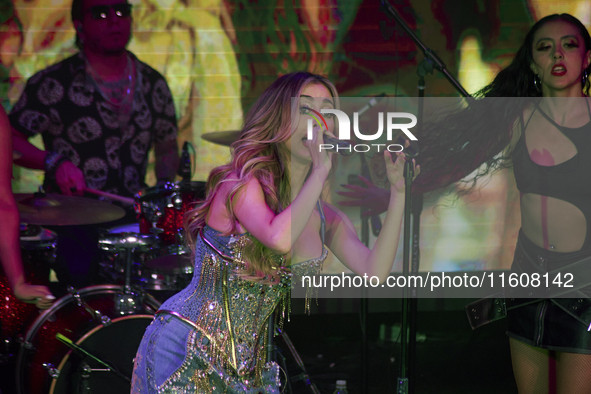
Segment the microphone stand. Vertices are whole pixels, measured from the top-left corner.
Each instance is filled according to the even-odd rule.
[[[364,286],[362,289],[362,296],[360,302],[360,308],[362,336],[362,349],[361,354],[362,372],[361,381],[362,393],[368,393],[368,363],[369,365],[367,326],[367,318],[369,310],[369,305],[367,294],[367,290]],[[361,240],[365,245],[369,247],[369,234],[370,226],[372,234],[376,237],[379,235],[382,225],[380,217],[376,215],[370,217],[364,216],[361,209],[361,218],[362,222],[361,233]],[[365,154],[361,152],[360,157],[362,169],[362,176],[367,179],[371,179],[371,175],[366,161]]]
[[[367,393],[368,385],[368,353],[367,330],[367,320],[368,308],[367,289],[363,286],[360,301],[360,308],[359,312],[360,316],[361,340],[361,393]],[[363,215],[363,209],[360,207],[361,231],[360,240],[365,246],[369,246],[369,224],[370,218]],[[358,178],[356,174],[350,174],[347,181],[349,184],[363,186],[362,182]],[[362,169],[362,175],[365,176],[368,171],[365,159],[364,154],[360,153]]]
[[[416,288],[405,287],[403,292],[402,305],[400,374],[397,380],[397,394],[403,394],[414,393],[414,385],[416,374],[416,335],[417,293]],[[412,161],[407,159],[404,170],[405,182],[405,204],[403,250],[403,275],[408,276],[409,272],[418,273],[419,269],[420,256],[419,252],[420,216],[423,206],[423,194],[411,198],[411,189],[413,174]],[[425,86],[425,75],[433,73],[434,68],[441,72],[463,97],[471,97],[461,85],[448,71],[443,61],[417,37],[390,3],[386,0],[381,0],[381,9],[387,16],[396,20],[397,22],[421,50],[425,57],[416,70],[419,76],[418,93],[417,131],[420,136],[423,120],[423,105]],[[410,250],[412,247],[412,266],[409,271]],[[412,216],[412,240],[411,237],[411,214]],[[410,376],[410,384],[406,373]]]
[[[394,18],[420,49],[423,53],[427,62],[431,64],[430,69],[430,73],[435,68],[442,73],[460,94],[465,97],[470,97],[470,95],[452,75],[448,72],[444,63],[431,49],[425,46],[422,42],[413,32],[390,3],[386,0],[381,0],[381,10],[389,17]]]

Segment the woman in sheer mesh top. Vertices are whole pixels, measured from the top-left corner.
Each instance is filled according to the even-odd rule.
[[[541,99],[522,101],[522,111],[513,125],[508,153],[511,157],[520,198],[522,226],[519,235],[512,270],[517,273],[551,273],[549,281],[555,280],[558,272],[565,283],[570,278],[568,274],[575,275],[578,283],[591,283],[590,277],[584,273],[591,265],[591,116],[588,73],[591,69],[591,38],[584,26],[574,17],[563,14],[544,17],[531,29],[511,66],[499,75],[484,91],[487,97],[519,96],[524,97],[541,97]],[[520,393],[591,393],[591,287],[587,286],[568,294],[571,298],[555,298],[529,299],[507,299],[508,323],[513,368]],[[502,89],[502,84],[514,83],[513,92]],[[558,296],[562,289],[554,287],[553,294]]]
[[[573,16],[564,13],[544,17],[531,28],[511,64],[500,72],[491,83],[466,102],[464,108],[442,116],[443,121],[427,123],[418,137],[422,151],[418,159],[423,173],[413,185],[413,192],[424,192],[447,186],[478,170],[470,183],[500,168],[513,167],[517,186],[520,192],[521,226],[511,271],[516,274],[539,275],[538,289],[530,288],[507,298],[493,308],[468,308],[468,315],[482,325],[489,317],[496,318],[506,310],[514,374],[520,394],[559,393],[591,393],[591,105],[589,96],[591,64],[591,37],[583,24]],[[362,191],[340,193],[355,199],[346,205],[362,205],[371,200],[372,215],[378,213],[386,206],[382,201],[387,192],[372,186]]]
[[[187,214],[186,228],[194,246],[195,267],[193,280],[188,287],[165,302],[146,331],[135,360],[132,393],[279,393],[279,370],[277,364],[266,360],[265,345],[269,315],[279,306],[278,316],[282,316],[289,297],[292,276],[319,274],[328,248],[355,273],[377,276],[383,282],[390,273],[396,253],[400,229],[404,203],[403,157],[392,158],[389,152],[384,154],[391,191],[389,209],[380,235],[372,251],[361,243],[350,220],[337,209],[321,200],[320,196],[332,166],[331,155],[318,149],[324,134],[333,135],[334,119],[325,115],[327,130],[314,127],[312,140],[307,140],[307,123],[312,111],[338,107],[338,96],[333,84],[321,76],[301,72],[282,76],[266,90],[248,112],[240,138],[233,144],[232,162],[214,169],[209,176],[205,201]]]

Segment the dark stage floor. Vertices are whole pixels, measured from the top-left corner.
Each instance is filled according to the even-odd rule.
[[[445,311],[419,311],[417,323],[418,329],[415,393],[460,394],[481,394],[517,393],[511,367],[508,338],[505,334],[506,326],[504,321],[498,321],[472,331],[462,310]],[[359,313],[346,314],[294,315],[286,325],[285,329],[301,356],[312,379],[322,393],[332,393],[336,379],[345,379],[350,393],[362,393],[361,368],[361,334]],[[400,345],[390,339],[392,334],[397,337],[399,332],[400,314],[396,312],[388,313],[369,313],[368,322],[368,394],[396,393],[395,385],[399,374]]]
[[[454,307],[436,308],[427,300],[419,300],[417,354],[415,388],[415,394],[431,393],[444,394],[482,394],[517,393],[511,369],[508,339],[505,334],[505,321],[498,321],[473,332],[469,326],[464,312],[460,307],[464,300],[455,300]],[[361,339],[360,316],[354,312],[358,307],[341,308],[341,313],[314,313],[310,316],[298,312],[298,301],[294,300],[291,321],[285,323],[285,330],[305,364],[309,375],[323,394],[332,394],[337,379],[345,379],[350,393],[362,393],[361,366]],[[370,300],[367,328],[368,346],[368,394],[396,393],[395,384],[399,374],[399,336],[400,312],[387,312],[387,309],[398,309],[399,300],[387,300],[387,308],[378,300]],[[14,369],[11,365],[0,366],[0,386],[3,394],[16,393],[13,382]],[[328,301],[320,300],[317,310],[336,309]],[[294,382],[294,393],[308,393],[301,382]],[[289,371],[292,377],[300,372],[289,361]],[[288,354],[287,348],[277,339],[283,353]]]

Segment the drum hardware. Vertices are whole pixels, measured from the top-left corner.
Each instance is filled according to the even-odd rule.
[[[120,234],[102,238],[99,243],[103,245],[107,245],[117,251],[122,251],[125,257],[124,276],[124,282],[123,291],[117,294],[115,301],[115,307],[120,315],[125,315],[137,313],[141,308],[143,294],[133,291],[131,283],[132,276],[133,254],[133,250],[150,248],[158,242],[158,239],[152,235],[129,233],[122,233]]]
[[[137,202],[135,207],[138,214],[141,234],[154,234],[160,239],[160,246],[149,256],[144,265],[146,274],[150,276],[149,281],[153,283],[153,290],[180,290],[190,281],[190,277],[193,272],[193,262],[188,258],[190,250],[184,246],[184,214],[200,199],[205,198],[205,182],[183,181],[175,183],[166,183],[149,188],[139,193],[136,197]]]
[[[192,169],[191,160],[191,156],[189,152],[189,147],[195,156],[196,152],[194,146],[189,142],[185,141],[182,148],[178,167],[177,174],[182,177],[182,180],[189,183],[195,168]]]
[[[137,313],[141,310],[141,306],[143,299],[142,293],[138,293],[130,291],[126,291],[128,292],[118,293],[116,299],[116,308],[117,312],[121,315],[128,315]]]
[[[59,333],[66,334],[71,342],[105,363],[109,364],[108,368],[119,372],[124,376],[132,376],[133,360],[146,327],[152,322],[154,314],[161,304],[148,292],[143,295],[143,307],[139,314],[121,316],[116,309],[115,300],[116,296],[123,291],[122,286],[108,285],[86,287],[77,291],[81,300],[93,310],[100,310],[102,315],[110,318],[111,324],[105,326],[96,319],[90,319],[86,308],[79,306],[75,297],[71,293],[57,300],[51,308],[37,315],[37,319],[30,325],[23,342],[31,345],[26,347],[21,346],[16,362],[17,394],[60,394],[81,393],[81,382],[86,379],[86,393],[96,393],[129,394],[129,380],[116,377],[114,373],[103,374],[95,373],[84,379],[82,363],[86,363],[93,372],[107,369],[104,365],[89,356],[74,350],[62,342],[55,335]]]
[[[122,293],[118,293],[115,300],[116,304],[115,307],[119,314],[123,315],[136,313],[140,308],[142,301],[141,295],[132,291],[131,284],[132,258],[132,247],[127,247],[125,251],[126,262],[125,269],[125,279]]]
[[[182,209],[183,199],[182,201],[182,196],[177,193],[173,193],[170,198],[171,202],[171,206],[178,210]]]
[[[126,232],[122,233],[114,234],[101,238],[99,243],[103,249],[121,255],[123,262],[122,270],[118,273],[113,273],[113,280],[119,274],[123,274],[124,286],[124,291],[119,297],[117,303],[121,314],[127,314],[137,310],[139,304],[141,306],[141,296],[132,290],[132,278],[134,262],[134,253],[145,253],[138,257],[145,257],[144,255],[150,253],[154,247],[158,244],[159,240],[155,235],[150,235]],[[116,264],[118,260],[112,262]]]
[[[33,344],[27,341],[26,341],[21,337],[20,336],[17,340],[17,341],[20,345],[22,349],[23,348],[27,350],[35,350],[35,348]]]
[[[179,243],[184,243],[185,238],[185,234],[184,229],[180,228],[182,229],[177,229],[177,239],[181,242]]]
[[[95,321],[103,325],[103,326],[107,326],[111,324],[111,319],[107,316],[103,315],[99,310],[96,310],[90,307],[87,303],[83,301],[76,289],[72,287],[68,287],[67,291],[72,295],[76,303],[79,307],[83,307],[92,317]]]
[[[140,311],[143,300],[143,294],[132,291],[131,283],[132,263],[132,248],[126,248],[126,253],[125,278],[123,292],[117,294],[115,301],[115,310],[121,315],[135,314]]]
[[[81,378],[79,386],[78,393],[91,393],[90,384],[90,375],[93,370],[84,362],[80,365],[79,369],[79,373]]]
[[[3,341],[3,348],[1,352],[0,350],[0,366],[7,364],[13,359],[14,355],[11,349],[13,345],[13,341],[10,339],[6,339],[4,340]]]
[[[164,232],[164,229],[156,227],[151,227],[149,231],[155,235],[158,235]],[[155,226],[155,223],[154,224]]]
[[[52,379],[56,379],[59,377],[60,371],[57,369],[56,369],[54,365],[50,363],[43,363],[42,366],[47,371],[49,375]]]
[[[88,386],[88,381],[90,377],[90,372],[111,372],[130,383],[131,383],[131,378],[123,374],[117,370],[117,368],[111,365],[107,362],[92,354],[88,351],[77,345],[71,340],[60,333],[56,334],[56,338],[77,352],[95,361],[106,368],[91,368],[85,361],[80,364],[79,370],[81,373],[82,381],[86,381]],[[90,392],[90,388],[88,387],[87,391],[81,391],[84,392]]]
[[[144,267],[146,262],[159,253],[159,245],[160,241],[157,235],[161,230],[153,227],[152,232],[157,234],[139,234],[139,223],[130,223],[132,224],[121,225],[107,230],[106,234],[102,235],[99,241],[100,247],[106,252],[103,260],[99,265],[101,268],[101,275],[110,283],[124,283],[126,271],[130,271],[126,268],[128,255],[125,248],[121,247],[130,238],[141,239],[144,244],[137,248],[131,250],[132,256],[132,265],[131,274],[132,286],[136,286],[145,290],[171,290],[168,280],[160,278],[155,278],[153,273]],[[121,241],[123,238],[125,242]]]
[[[123,283],[129,295],[129,288],[125,283],[127,274],[131,273],[131,283],[145,290],[156,290],[160,291],[181,290],[190,282],[193,268],[188,249],[184,244],[184,214],[199,199],[204,198],[205,182],[180,181],[182,182],[160,184],[142,191],[136,195],[135,211],[138,215],[138,223],[125,225],[109,229],[99,242],[102,249],[108,252],[104,261],[100,263],[102,274],[110,283]],[[121,311],[128,310],[130,301],[122,296],[121,301]],[[136,248],[130,248],[132,256],[127,251],[135,241],[142,243]],[[130,270],[129,263],[130,256],[132,261]]]

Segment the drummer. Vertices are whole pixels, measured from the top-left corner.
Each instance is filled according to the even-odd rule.
[[[76,44],[80,52],[33,75],[27,82],[25,89],[9,116],[14,136],[14,148],[24,155],[15,163],[26,167],[45,170],[44,188],[46,192],[82,196],[86,187],[132,198],[144,186],[149,148],[154,147],[156,176],[159,182],[173,181],[178,165],[177,128],[175,110],[170,90],[163,76],[126,49],[131,33],[131,5],[124,0],[73,0],[71,14],[76,33]],[[98,259],[98,226],[78,226],[71,228],[64,227],[52,229],[58,233],[56,272],[60,282],[77,287],[84,287],[91,283],[91,261]],[[39,133],[43,136],[45,152],[28,143],[27,138]],[[134,220],[130,212],[128,219]]]
[[[36,304],[39,309],[48,309],[55,298],[45,286],[38,286],[27,284],[24,274],[19,243],[19,216],[11,188],[12,160],[12,149],[10,127],[6,114],[0,105],[0,152],[0,215],[3,219],[3,233],[0,237],[0,256],[1,266],[12,291],[15,296],[22,301]]]

